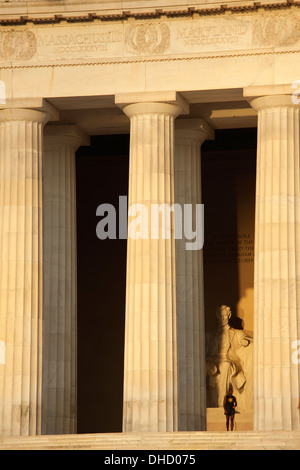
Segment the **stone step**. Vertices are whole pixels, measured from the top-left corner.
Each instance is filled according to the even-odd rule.
[[[300,431],[288,432],[277,431],[269,432],[229,432],[180,432],[176,433],[114,434],[96,434],[74,435],[47,436],[25,437],[0,437],[0,450],[103,450],[107,451],[128,450],[182,450],[259,450],[300,450]]]

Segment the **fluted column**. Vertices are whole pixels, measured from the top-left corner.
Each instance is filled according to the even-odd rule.
[[[131,121],[129,196],[129,222],[127,268],[127,285],[125,341],[123,431],[128,432],[174,431],[178,429],[177,336],[176,301],[176,269],[174,227],[173,217],[170,224],[171,236],[167,238],[163,233],[162,224],[158,233],[151,217],[151,208],[156,204],[165,204],[170,208],[174,202],[174,120],[181,111],[181,107],[175,103],[144,102],[124,106],[124,111]],[[137,216],[141,214],[140,235],[132,233],[132,218],[135,214],[134,207],[138,209]],[[150,233],[154,226],[154,233]]]
[[[293,105],[291,96],[268,96],[254,99],[251,103],[258,113],[258,136],[256,198],[255,257],[255,287],[254,375],[255,430],[291,430],[299,428],[299,413],[297,409],[299,393],[299,376],[298,365],[292,359],[294,341],[299,340],[300,320],[300,212],[299,133],[300,129],[299,108]]]
[[[44,112],[27,109],[9,109],[0,111],[0,339],[5,348],[5,364],[0,364],[0,435],[33,435],[41,433],[42,338],[42,273],[43,268],[42,245],[42,129],[50,116]]]
[[[88,144],[89,140],[77,127],[70,125],[55,125],[45,127],[44,186],[44,295],[43,364],[43,423],[42,430],[43,434],[69,434],[76,433],[77,427],[77,266],[76,228],[76,176],[75,153],[79,146]]]
[[[187,250],[185,238],[178,238],[176,242],[176,257],[178,346],[179,418],[179,431],[197,431],[206,429],[206,386],[205,353],[204,295],[203,260],[203,252],[202,248]],[[201,145],[207,139],[213,137],[213,132],[203,119],[185,119],[176,121],[175,170],[175,201],[183,207],[188,204],[192,209],[192,217],[194,227],[196,218],[196,207],[202,204],[201,175]],[[201,231],[197,236],[202,237],[202,221],[198,227]]]

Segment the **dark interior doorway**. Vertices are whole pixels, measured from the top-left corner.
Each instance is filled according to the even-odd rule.
[[[125,305],[126,256],[127,240],[99,240],[96,235],[96,226],[99,219],[96,215],[97,206],[105,203],[112,204],[117,210],[119,197],[128,195],[129,147],[129,135],[92,137],[90,147],[79,149],[76,156],[77,178],[77,235],[78,253],[77,257],[78,287],[78,433],[91,433],[120,432],[122,427],[123,372]]]

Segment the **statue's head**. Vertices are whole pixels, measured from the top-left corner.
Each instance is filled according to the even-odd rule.
[[[224,326],[228,324],[232,314],[231,313],[231,308],[226,305],[220,305],[216,310],[216,316],[218,320],[220,326]]]

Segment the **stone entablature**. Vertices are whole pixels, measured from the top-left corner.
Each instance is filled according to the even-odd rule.
[[[79,59],[87,62],[91,59],[121,59],[143,57],[147,60],[152,57],[168,58],[185,55],[206,56],[211,54],[217,57],[238,51],[239,55],[248,55],[252,52],[261,53],[271,48],[273,53],[277,53],[273,48],[293,48],[300,44],[300,10],[295,6],[293,10],[269,11],[259,15],[249,12],[242,15],[237,13],[214,16],[198,16],[173,18],[169,17],[130,21],[126,20],[105,22],[94,18],[91,22],[73,23],[59,21],[54,26],[29,23],[25,25],[4,26],[0,27],[0,63],[27,61],[34,65],[43,62],[52,63],[71,62]]]
[[[264,10],[280,10],[300,3],[293,0],[263,0],[259,2],[244,0],[245,1],[235,0],[225,3],[221,0],[212,1],[208,0],[204,1],[175,0],[172,4],[167,0],[137,1],[136,2],[119,0],[115,1],[105,0],[101,1],[97,0],[92,0],[82,3],[71,0],[64,1],[61,5],[56,2],[46,1],[31,1],[29,2],[0,0],[1,10],[1,15],[0,24],[25,24],[28,22],[47,23],[51,22],[58,23],[62,21],[78,22],[83,21],[92,21],[96,18],[106,21],[112,20],[153,18],[185,16],[224,14],[232,12],[242,12]]]

